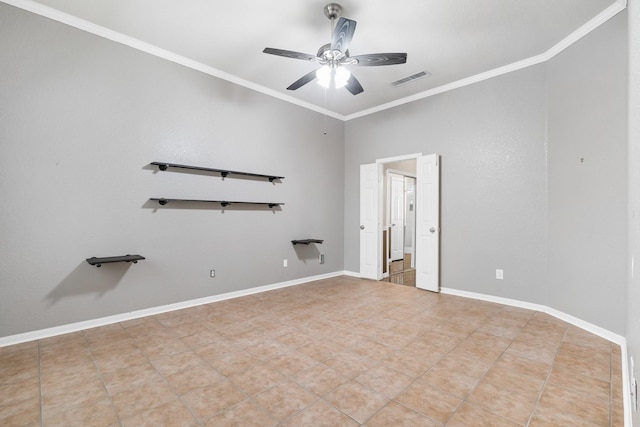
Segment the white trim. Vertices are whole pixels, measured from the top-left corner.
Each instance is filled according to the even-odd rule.
[[[440,291],[445,294],[464,297],[479,300],[491,302],[543,312],[585,330],[617,344],[621,346],[622,389],[624,415],[624,426],[632,427],[632,423],[629,372],[626,337],[620,335],[560,311],[544,305],[532,303],[489,295],[442,287]]]
[[[626,341],[621,346],[621,356],[622,374],[623,400],[624,422],[624,426],[632,427],[632,404],[630,392],[630,371],[628,363],[629,363]]]
[[[186,301],[114,315],[35,331],[3,337],[0,337],[0,347],[8,346],[65,334],[140,318],[197,306],[245,296],[277,289],[294,286],[314,281],[331,278],[343,275],[348,275],[347,272],[341,271],[329,273],[267,285]]]
[[[491,70],[453,82],[419,93],[384,104],[357,112],[346,116],[345,121],[347,121],[375,113],[408,103],[419,100],[486,80],[515,71],[545,62],[551,59],[564,50],[600,26],[626,8],[626,0],[617,0],[616,2],[600,13],[562,40],[542,54],[534,56]]]
[[[266,87],[249,81],[153,45],[41,4],[33,0],[0,0],[2,2],[96,35],[150,54],[250,89],[258,92],[331,117],[343,121],[347,121],[382,111],[486,80],[531,66],[546,62],[591,32],[626,8],[627,0],[618,0],[613,4],[542,54],[531,57],[416,94],[345,116]]]
[[[391,163],[399,161],[417,159],[423,156],[421,152],[420,153],[416,153],[398,156],[386,158],[378,159],[376,159],[376,164],[380,164]]]
[[[592,333],[617,344],[622,345],[625,341],[624,337],[593,324],[545,305],[532,303],[489,295],[443,287],[441,293],[491,302],[543,312]]]
[[[5,3],[78,29],[135,49],[201,72],[232,83],[304,108],[344,121],[345,116],[266,87],[249,81],[170,51],[80,18],[60,11],[51,7],[43,5],[32,0],[0,0]]]
[[[358,272],[348,271],[346,270],[342,273],[346,276],[357,278],[361,278],[361,274]]]

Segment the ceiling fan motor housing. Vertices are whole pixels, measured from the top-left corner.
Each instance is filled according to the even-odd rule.
[[[331,4],[327,4],[324,8],[324,13],[325,15],[328,19],[333,20],[338,18],[342,12],[342,6],[336,3],[329,3]]]

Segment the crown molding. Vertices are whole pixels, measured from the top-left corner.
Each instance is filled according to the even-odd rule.
[[[446,84],[435,88],[345,116],[252,82],[148,43],[44,5],[32,0],[0,0],[2,2],[90,33],[181,65],[229,82],[304,108],[314,111],[345,122],[453,90],[548,61],[572,45],[622,11],[627,7],[627,0],[618,0],[599,14],[542,54],[531,57],[469,77]]]
[[[593,31],[626,8],[627,0],[616,0],[616,2],[542,54],[531,57],[485,72],[456,81],[419,93],[352,114],[346,116],[345,121],[354,119],[372,114],[439,94],[445,92],[480,82],[502,75],[548,61]]]
[[[344,121],[346,117],[315,105],[295,98],[266,87],[238,77],[234,75],[151,44],[110,29],[39,3],[33,0],[0,0],[1,2],[33,13],[115,42],[175,63],[249,89],[316,112]]]

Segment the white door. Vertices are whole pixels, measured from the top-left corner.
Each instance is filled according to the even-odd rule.
[[[416,287],[430,291],[439,292],[439,194],[440,187],[439,158],[437,154],[419,157],[417,161],[416,204]]]
[[[391,251],[391,261],[403,259],[404,255],[404,177],[396,174],[389,174],[390,178],[390,215]]]
[[[362,278],[380,280],[378,257],[380,253],[379,224],[379,181],[378,164],[360,165],[360,274]]]

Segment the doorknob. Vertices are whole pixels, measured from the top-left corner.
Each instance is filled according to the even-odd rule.
[[[363,226],[362,224],[360,227],[361,230],[364,230],[365,228],[364,224]]]
[[[435,228],[431,227],[433,228],[429,228],[431,229],[429,230],[431,233],[435,233],[436,229],[435,231]]]

